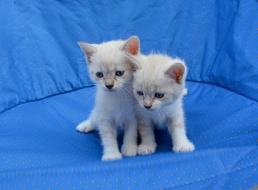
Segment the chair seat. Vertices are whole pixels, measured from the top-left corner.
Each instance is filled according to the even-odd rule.
[[[248,189],[255,186],[258,181],[258,102],[226,89],[212,84],[193,82],[187,82],[188,94],[185,98],[185,112],[188,136],[196,146],[196,150],[191,153],[173,153],[170,138],[165,127],[156,130],[156,137],[158,144],[158,151],[152,155],[127,158],[118,161],[106,162],[101,162],[102,146],[97,132],[86,134],[75,132],[75,125],[87,117],[93,107],[96,87],[89,87],[67,93],[49,97],[39,101],[29,102],[15,107],[1,114],[0,119],[0,190],[23,189],[92,189],[96,190],[101,189],[109,190],[122,189],[146,189],[150,190],[163,189]]]

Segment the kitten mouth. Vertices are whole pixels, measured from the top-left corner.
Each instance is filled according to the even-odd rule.
[[[111,89],[103,88],[107,91],[110,92],[114,92],[115,90],[116,89]]]
[[[103,89],[108,92],[115,92],[117,89],[113,87],[113,88],[110,89],[105,87]]]

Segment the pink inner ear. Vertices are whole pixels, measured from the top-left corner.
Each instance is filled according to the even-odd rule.
[[[180,68],[176,68],[178,69],[175,69],[174,73],[175,75],[175,79],[177,83],[180,83],[183,76],[184,71]]]
[[[92,61],[91,59],[93,54],[96,53],[97,49],[97,48],[90,44],[83,42],[78,42],[78,44],[83,52],[85,56],[86,58],[87,56],[88,63],[91,63]]]
[[[136,55],[138,52],[139,48],[139,44],[137,39],[132,39],[132,40],[128,42],[127,46],[126,50],[127,48],[127,52],[133,55]]]
[[[91,56],[92,58],[92,53],[88,53],[86,52],[87,59],[89,63],[92,63]]]
[[[178,83],[180,84],[183,81],[181,81],[183,77],[185,70],[184,66],[182,64],[178,63],[177,63],[173,65],[168,69],[167,74]]]

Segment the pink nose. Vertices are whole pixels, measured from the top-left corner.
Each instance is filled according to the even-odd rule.
[[[105,85],[108,89],[112,89],[113,87],[113,85]]]

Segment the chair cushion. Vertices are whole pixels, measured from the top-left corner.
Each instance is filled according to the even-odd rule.
[[[258,184],[258,129],[258,102],[228,90],[211,84],[192,82],[188,82],[189,93],[185,98],[185,107],[188,135],[197,147],[193,153],[175,153],[171,151],[171,141],[166,128],[156,129],[156,136],[159,150],[153,155],[124,158],[118,161],[106,162],[101,162],[102,146],[97,132],[86,134],[75,132],[75,126],[89,115],[94,103],[95,87],[90,87],[68,93],[50,97],[45,99],[20,105],[1,114],[0,119],[0,190],[13,189],[103,189],[107,190],[120,189],[208,189],[248,189]],[[121,135],[119,139],[121,145]]]

